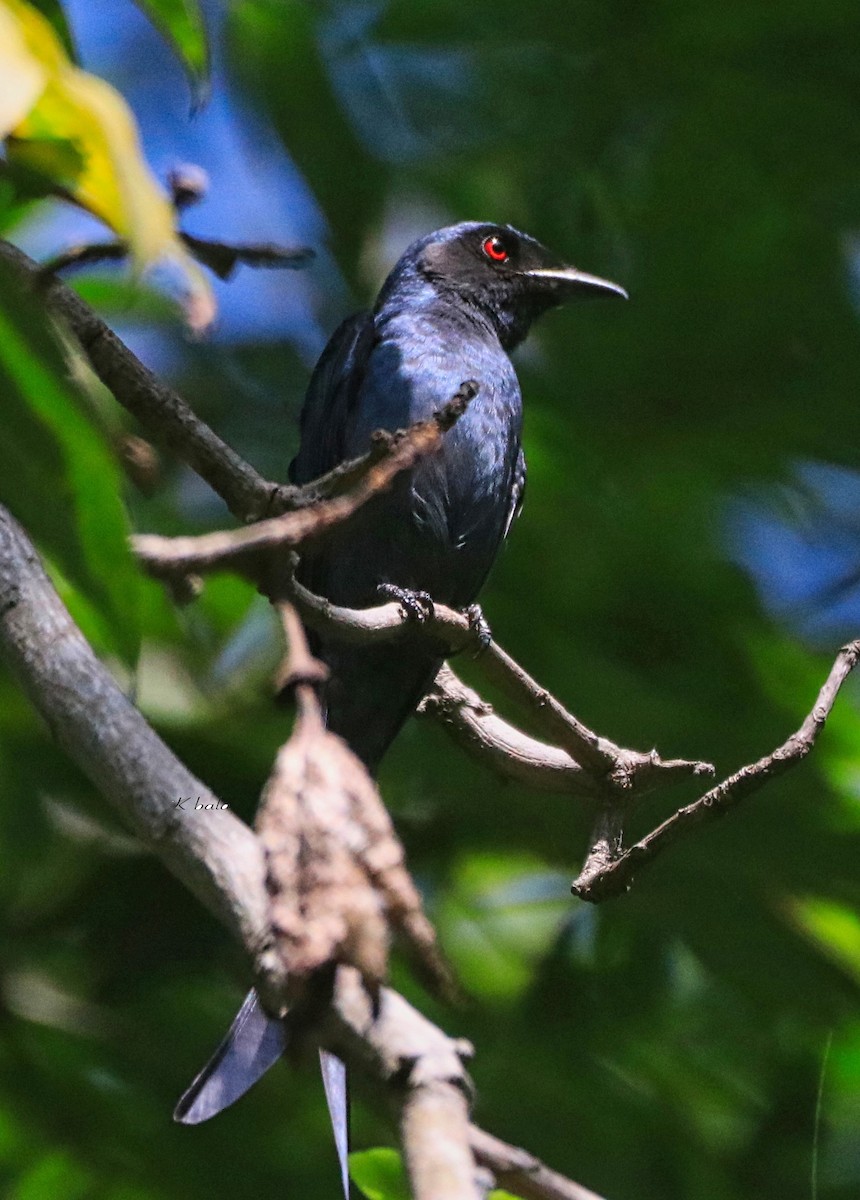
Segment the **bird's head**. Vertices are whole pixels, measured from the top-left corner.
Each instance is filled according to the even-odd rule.
[[[392,276],[405,269],[430,284],[436,292],[478,312],[491,322],[504,346],[510,349],[525,337],[532,322],[546,310],[569,300],[607,295],[627,296],[625,290],[616,284],[567,265],[535,239],[509,226],[475,222],[466,222],[439,230],[416,242],[406,252]]]

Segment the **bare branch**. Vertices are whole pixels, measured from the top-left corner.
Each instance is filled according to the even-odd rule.
[[[486,754],[491,767],[541,787],[609,795],[647,789],[693,775],[714,774],[711,764],[681,760],[662,760],[655,750],[647,753],[624,749],[592,732],[531,677],[495,641],[483,649],[471,621],[464,614],[435,603],[433,613],[417,627],[396,601],[362,610],[347,609],[313,594],[293,577],[288,590],[304,621],[317,631],[349,643],[371,645],[400,636],[429,636],[447,644],[451,653],[477,648],[477,664],[483,676],[533,717],[557,744],[546,746],[490,714],[484,701],[470,699],[476,694],[453,685],[454,674],[443,675],[441,687],[430,694],[426,710],[441,717],[444,725],[475,753]],[[509,750],[510,761],[502,761]]]
[[[419,632],[399,603],[395,602],[360,610],[348,609],[314,595],[294,579],[291,594],[303,618],[312,628],[348,642],[371,645],[407,632],[414,636],[418,632],[446,642],[452,653],[468,648],[479,648],[473,625],[465,615],[440,604],[434,604],[434,613],[421,624]],[[482,673],[493,683],[540,719],[550,710],[553,716],[541,723],[555,731],[563,724],[567,749],[584,767],[593,768],[596,759],[598,772],[603,773],[605,759],[612,765],[615,761],[609,750],[612,744],[592,733],[583,726],[529,676],[493,641],[478,657]]]
[[[812,709],[798,730],[772,752],[754,763],[744,767],[700,797],[696,802],[680,809],[654,830],[619,856],[610,854],[611,861],[584,871],[572,886],[572,891],[581,899],[598,902],[626,891],[631,886],[635,873],[679,837],[701,824],[721,816],[774,778],[796,765],[809,754],[826,722],[842,684],[860,660],[860,639],[842,647]]]
[[[422,701],[419,712],[438,721],[455,742],[500,776],[546,791],[594,797],[599,794],[599,788],[591,777],[565,750],[530,737],[494,713],[492,707],[460,680],[447,663],[440,670],[430,690]]]
[[[227,243],[201,238],[180,230],[179,237],[193,255],[221,279],[229,279],[238,265],[243,264],[256,268],[279,269],[300,269],[310,263],[315,256],[312,249],[302,246],[283,246],[272,243]],[[74,245],[41,264],[39,277],[44,280],[61,272],[107,262],[123,261],[129,254],[129,245],[121,239],[104,242],[93,242]]]
[[[201,238],[181,230],[179,236],[191,253],[221,279],[229,279],[238,265],[242,264],[259,269],[300,269],[308,265],[315,257],[314,250],[305,246],[287,246],[274,243],[227,243]]]

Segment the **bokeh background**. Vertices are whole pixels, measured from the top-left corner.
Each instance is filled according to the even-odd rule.
[[[462,2],[243,0],[206,6],[215,64],[209,105],[196,111],[179,62],[128,0],[69,0],[65,7],[83,64],[114,82],[133,103],[155,171],[194,161],[210,172],[210,193],[185,219],[188,230],[217,238],[309,243],[318,257],[308,272],[242,272],[219,289],[220,325],[204,344],[192,344],[159,294],[106,271],[80,276],[79,289],[262,472],[284,479],[309,368],[338,319],[371,300],[386,271],[413,237],[461,218],[515,223],[581,266],[625,284],[631,303],[573,307],[548,317],[516,358],[525,396],[529,491],[524,512],[486,590],[483,605],[498,640],[593,727],[631,746],[714,761],[723,774],[771,749],[801,722],[840,642],[860,634],[860,118],[860,13],[854,0],[749,0]],[[572,900],[567,888],[585,850],[590,816],[579,804],[506,785],[464,757],[429,723],[411,722],[385,764],[380,780],[444,944],[471,997],[462,1011],[441,1009],[395,964],[395,981],[449,1029],[475,1040],[476,1120],[613,1200],[843,1200],[860,1195],[860,717],[857,687],[849,684],[813,758],[724,820],[671,850],[623,898],[596,909]],[[9,678],[0,674],[0,1191],[16,1200],[214,1200],[241,1195],[336,1196],[337,1180],[321,1089],[313,1069],[277,1069],[217,1122],[191,1130],[170,1125],[172,1104],[223,1033],[247,985],[243,962],[214,922],[133,840],[51,741]],[[244,583],[222,577],[181,612],[146,580],[126,589],[143,634],[139,660],[123,676],[164,738],[231,807],[248,819],[288,722],[269,700],[279,640],[266,606]],[[183,467],[164,458],[153,495],[125,494],[135,529],[197,532],[226,523],[222,505]],[[44,255],[97,227],[52,204],[2,216],[5,234]],[[116,655],[116,619],[66,582],[66,595],[100,652]],[[691,784],[643,803],[632,832],[641,832],[695,795]],[[356,1145],[391,1141],[384,1123],[358,1105]],[[114,435],[134,427],[102,396],[98,418]],[[62,499],[35,475],[45,509]]]

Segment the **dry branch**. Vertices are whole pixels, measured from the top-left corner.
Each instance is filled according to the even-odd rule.
[[[660,852],[677,839],[697,826],[721,816],[770,781],[796,765],[809,754],[826,722],[841,687],[860,659],[860,640],[854,640],[841,648],[812,709],[798,730],[776,749],[756,762],[745,766],[700,797],[697,801],[680,809],[645,837],[621,853],[619,829],[603,835],[615,844],[601,862],[601,852],[593,850],[584,869],[572,886],[572,892],[581,899],[598,902],[629,890],[636,872],[653,860]]]
[[[564,790],[558,785],[565,774],[571,791],[610,794],[640,791],[681,778],[713,773],[712,764],[683,760],[662,760],[655,750],[646,753],[622,748],[593,732],[532,678],[523,668],[494,641],[483,647],[470,617],[439,604],[418,627],[397,601],[361,610],[348,609],[315,595],[293,578],[288,592],[306,624],[329,637],[356,644],[373,645],[400,636],[429,636],[446,644],[452,654],[469,649],[478,651],[476,662],[483,676],[532,717],[554,743],[544,755],[540,743],[505,723],[482,721],[476,716],[480,705],[489,716],[488,707],[480,700],[477,705],[469,698],[476,694],[455,688],[453,671],[443,675],[429,699],[427,711],[441,715],[447,727],[457,726],[457,737],[499,769],[506,747],[519,747],[502,771],[519,778],[526,774],[537,786],[551,785],[551,790]],[[534,763],[545,769],[532,770]]]

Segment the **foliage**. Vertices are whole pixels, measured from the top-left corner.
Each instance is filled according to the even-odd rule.
[[[495,636],[590,724],[624,743],[738,767],[779,743],[812,703],[837,638],[858,635],[860,609],[852,592],[824,642],[815,596],[834,580],[826,517],[834,500],[803,483],[808,462],[858,470],[857,171],[858,8],[851,0],[752,6],[742,0],[637,6],[618,0],[404,4],[234,0],[222,35],[232,100],[274,126],[325,216],[329,247],[360,305],[410,235],[461,218],[510,221],[590,269],[628,286],[630,304],[569,309],[549,318],[520,356],[530,474],[527,505],[483,599]],[[847,689],[813,758],[720,824],[672,850],[621,899],[596,910],[570,901],[566,888],[585,846],[590,816],[570,803],[497,783],[426,724],[412,723],[387,761],[381,781],[445,944],[474,1000],[460,1012],[428,1007],[446,1029],[476,1041],[477,1119],[612,1200],[806,1200],[816,1143],[818,1200],[849,1200],[860,1184],[860,1042],[858,952],[860,830],[857,692]],[[10,680],[0,675],[0,1173],[15,1200],[72,1195],[165,1200],[256,1194],[335,1195],[337,1172],[317,1082],[277,1068],[228,1115],[191,1132],[168,1124],[172,1103],[222,1034],[247,981],[219,930],[132,841],[47,737]],[[114,503],[116,477],[95,424],[90,429],[36,311],[22,314],[2,283],[4,421],[0,488],[62,574],[102,653],[128,647],[136,590],[143,647],[134,676],[139,702],[177,752],[237,811],[248,817],[285,727],[266,686],[278,645],[265,605],[237,580],[213,580],[193,607],[177,613],[154,583],[129,580]],[[170,347],[178,383],[198,410],[263,470],[286,474],[307,370],[295,348],[249,335],[241,343]],[[806,639],[776,619],[738,562],[751,560],[732,511],[741,499],[758,505],[758,560],[770,554],[807,585]],[[125,490],[133,526],[171,533],[217,525],[225,518],[171,462],[151,499]],[[316,310],[328,328],[348,309],[332,268],[321,263]],[[642,829],[693,795],[687,785],[652,802],[637,818]],[[358,1109],[356,1147],[390,1140],[378,1116]],[[421,995],[400,963],[395,984]],[[129,595],[128,628],[119,633],[122,594]],[[810,552],[804,562],[785,554],[800,540]]]
[[[57,192],[69,197],[110,226],[129,246],[139,269],[168,260],[181,269],[187,281],[189,318],[193,326],[203,328],[212,320],[211,292],[202,273],[176,235],[174,211],[148,169],[140,151],[134,119],[124,99],[103,80],[74,66],[50,21],[25,0],[2,0],[0,7],[0,69],[4,75],[0,101],[0,135],[6,142],[6,176],[18,193],[44,195]],[[173,5],[153,5],[164,10],[166,20]]]

